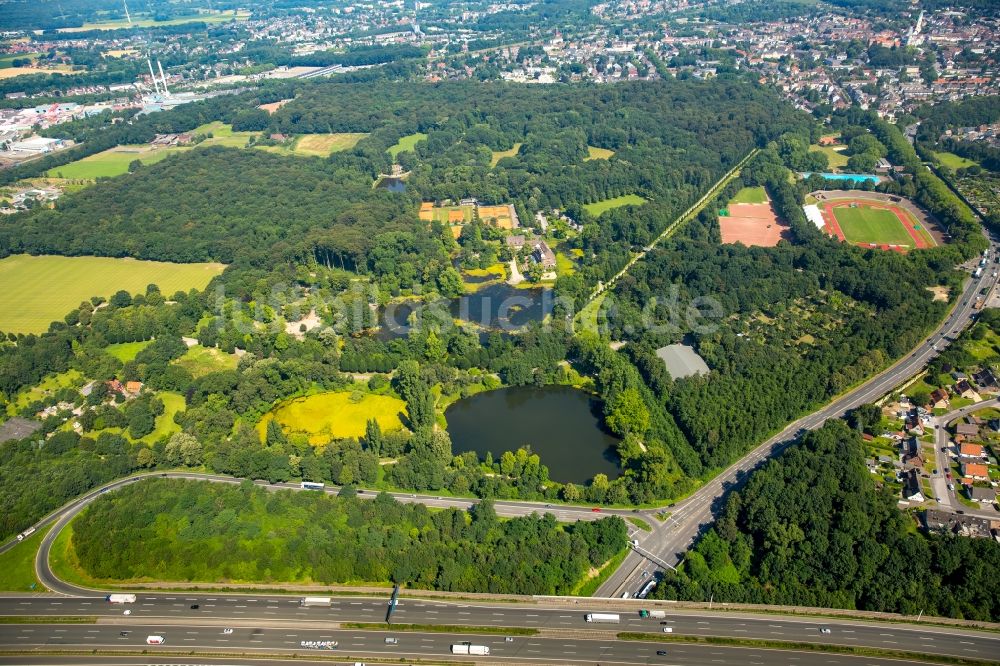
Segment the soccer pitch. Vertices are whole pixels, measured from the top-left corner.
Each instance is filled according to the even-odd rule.
[[[880,245],[884,244],[914,247],[914,241],[898,217],[890,210],[860,206],[854,208],[841,206],[832,208],[835,217],[847,241],[853,243]]]

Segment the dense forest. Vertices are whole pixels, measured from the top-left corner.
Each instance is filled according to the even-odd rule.
[[[104,579],[148,578],[166,581],[241,581],[321,583],[394,582],[412,587],[458,591],[527,594],[568,594],[592,566],[598,566],[626,547],[625,522],[616,517],[562,526],[549,514],[501,520],[488,500],[467,511],[451,509],[433,512],[421,504],[400,504],[385,493],[372,500],[361,500],[348,488],[337,497],[294,491],[269,492],[248,482],[238,486],[191,481],[155,480],[130,485],[93,503],[74,523],[73,545],[85,572]]]
[[[897,510],[895,497],[876,489],[863,462],[864,454],[859,435],[840,421],[832,421],[752,475],[744,488],[730,495],[718,521],[698,542],[677,573],[669,573],[653,593],[655,597],[844,608],[946,616],[991,621],[1000,620],[1000,579],[994,574],[1000,566],[1000,545],[992,540],[921,534],[912,528],[914,518]]]

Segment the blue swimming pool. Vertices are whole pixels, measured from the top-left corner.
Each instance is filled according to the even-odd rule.
[[[821,173],[817,174],[827,180],[838,181],[848,181],[856,184],[866,182],[878,183],[882,179],[878,176],[869,174],[849,174],[827,173]],[[802,172],[800,175],[804,178],[809,178],[813,172]]]

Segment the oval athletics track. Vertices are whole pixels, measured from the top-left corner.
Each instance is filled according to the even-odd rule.
[[[847,239],[834,213],[834,208],[845,208],[862,207],[877,210],[889,211],[894,215],[905,230],[916,249],[924,249],[932,247],[933,239],[929,244],[930,232],[925,230],[926,236],[920,233],[915,226],[915,221],[910,212],[900,207],[884,201],[855,197],[848,197],[825,200],[819,203],[825,224],[829,232],[846,243]],[[863,242],[855,242],[854,244],[863,247],[878,247],[903,252],[907,251],[907,247],[898,244]]]

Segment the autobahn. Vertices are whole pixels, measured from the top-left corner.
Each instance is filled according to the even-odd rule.
[[[639,617],[637,602],[623,602],[612,608],[620,613],[621,623],[610,625],[587,623],[584,614],[594,610],[608,612],[607,602],[595,609],[584,600],[538,600],[522,604],[469,602],[462,600],[401,599],[393,615],[394,624],[512,628],[525,627],[538,630],[538,636],[513,636],[509,643],[503,634],[427,633],[393,630],[382,625],[387,607],[388,592],[384,597],[333,597],[329,607],[302,607],[297,596],[170,592],[139,594],[135,604],[111,604],[99,596],[69,598],[48,596],[0,598],[0,616],[97,617],[95,624],[0,624],[0,645],[10,648],[115,646],[121,649],[143,644],[147,635],[165,636],[165,645],[175,648],[253,649],[264,648],[300,651],[302,641],[334,640],[359,654],[444,654],[451,643],[466,641],[489,645],[494,657],[550,660],[559,655],[575,660],[643,659],[642,646],[615,639],[619,631],[660,633],[662,625],[672,628],[671,636],[721,636],[851,647],[863,647],[985,659],[1000,655],[1000,634],[962,628],[859,621],[853,618],[810,618],[763,614],[671,609],[660,601],[659,608],[667,608],[665,620]],[[666,648],[671,656],[694,645],[670,645]],[[363,623],[372,627],[343,627],[344,623]],[[385,637],[397,638],[398,644],[386,644]]]

